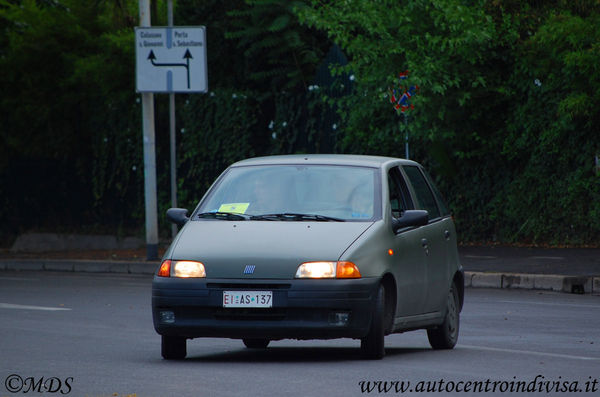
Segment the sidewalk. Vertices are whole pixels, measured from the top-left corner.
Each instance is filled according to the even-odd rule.
[[[587,293],[600,294],[600,249],[553,249],[506,247],[490,246],[492,247],[459,247],[459,254],[465,273],[465,286],[470,287],[538,289],[574,293]],[[57,271],[103,273],[154,274],[160,261],[145,261],[145,249],[138,250],[95,250],[16,254],[5,251],[0,253],[0,271]]]
[[[22,252],[16,253],[5,250],[0,252],[0,270],[27,271],[57,271],[103,273],[153,274],[159,265],[159,260],[147,261],[145,249],[79,249],[47,252]],[[159,249],[159,257],[164,254],[165,249]]]
[[[465,271],[465,285],[473,287],[502,288],[514,288],[548,290],[572,293],[587,293],[600,294],[600,249],[589,248],[581,249],[551,249],[490,246],[492,247],[460,247],[459,252],[462,264]]]

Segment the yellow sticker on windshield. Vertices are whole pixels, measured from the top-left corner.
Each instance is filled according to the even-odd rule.
[[[250,203],[225,203],[227,204],[223,204],[219,207],[218,212],[234,213],[243,214],[245,213]]]

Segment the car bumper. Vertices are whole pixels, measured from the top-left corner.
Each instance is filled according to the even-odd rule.
[[[203,337],[286,339],[362,338],[368,333],[373,305],[380,279],[372,278],[341,280],[263,280],[189,279],[168,278],[155,276],[152,287],[152,306],[154,327],[160,335],[179,336],[188,338]],[[271,308],[223,308],[223,291],[249,291],[256,290],[273,292],[273,304]]]

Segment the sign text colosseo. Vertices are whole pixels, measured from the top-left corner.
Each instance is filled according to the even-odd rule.
[[[136,86],[138,92],[171,93],[182,93],[207,92],[206,36],[204,27],[139,27],[135,29],[136,43]]]

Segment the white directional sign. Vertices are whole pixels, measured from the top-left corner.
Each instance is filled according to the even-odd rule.
[[[207,92],[208,87],[207,80],[206,50],[205,27],[135,27],[136,45],[136,68],[137,92],[172,93]]]

